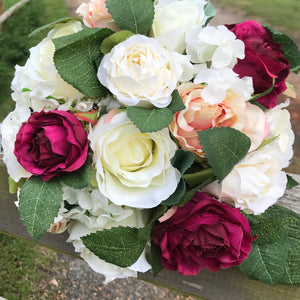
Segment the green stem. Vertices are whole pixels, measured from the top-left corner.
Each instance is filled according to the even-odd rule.
[[[214,176],[214,172],[213,172],[212,168],[208,168],[197,172],[196,173],[186,174],[183,175],[184,180],[187,182],[190,187],[193,187],[198,185],[205,181]]]

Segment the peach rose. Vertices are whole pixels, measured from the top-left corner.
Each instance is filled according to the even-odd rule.
[[[258,107],[247,102],[242,97],[231,90],[227,90],[226,95],[223,101],[212,105],[204,101],[201,96],[204,86],[199,84],[185,83],[178,87],[179,93],[186,107],[185,109],[176,113],[172,122],[169,127],[171,132],[178,142],[179,146],[183,149],[189,150],[198,156],[203,157],[205,154],[199,141],[197,131],[205,130],[209,128],[218,127],[225,127],[229,126],[241,131],[249,137],[251,141],[251,146],[250,151],[256,149],[262,142],[266,136],[269,129],[266,125],[266,118],[263,111]]]

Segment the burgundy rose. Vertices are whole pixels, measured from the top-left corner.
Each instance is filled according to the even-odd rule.
[[[241,78],[245,76],[251,76],[253,79],[253,83],[255,94],[259,94],[264,92],[272,86],[274,75],[275,77],[275,85],[272,91],[268,94],[257,99],[258,102],[267,108],[272,108],[276,106],[279,95],[286,90],[285,80],[289,74],[289,61],[283,57],[282,45],[274,41],[271,32],[258,23],[250,20],[246,21],[247,22],[237,24],[227,25],[228,29],[232,31],[237,37],[239,39],[243,41],[245,45],[245,57],[242,61],[238,59],[238,62],[233,69]]]
[[[34,175],[40,175],[43,180],[47,181],[54,176],[67,172],[71,172],[81,167],[86,161],[88,149],[88,144],[87,135],[82,125],[78,119],[70,113],[65,111],[54,110],[47,112],[34,112],[30,117],[27,122],[22,125],[17,135],[15,145],[15,149],[14,153],[18,161],[26,170]]]
[[[203,268],[215,272],[222,268],[227,268],[235,265],[239,265],[247,257],[251,250],[251,244],[254,238],[250,236],[250,227],[248,221],[240,212],[238,208],[232,208],[229,204],[220,202],[212,198],[207,194],[198,191],[188,203],[182,207],[179,207],[176,212],[170,219],[155,226],[153,232],[152,236],[154,243],[161,249],[161,261],[165,268],[173,271],[178,270],[180,274],[187,275],[195,275]]]

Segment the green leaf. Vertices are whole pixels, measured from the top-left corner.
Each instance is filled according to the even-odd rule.
[[[136,34],[138,33],[140,34],[147,35],[152,25],[154,17],[154,5],[152,0],[106,0],[105,3],[109,13],[111,14],[116,23],[120,28],[124,30],[128,30]]]
[[[258,216],[252,215],[246,215],[251,228],[251,234],[258,237],[252,244],[252,250],[248,258],[241,264],[240,268],[245,274],[251,278],[261,280],[269,284],[275,284],[279,283],[288,284],[300,284],[300,216],[288,209],[277,205],[273,205],[264,213]]]
[[[204,11],[205,15],[209,18],[206,21],[205,25],[203,26],[207,26],[211,19],[216,15],[216,11],[214,7],[211,3],[210,0],[204,7]]]
[[[181,97],[177,89],[175,89],[172,94],[172,100],[171,102],[167,108],[171,110],[173,114],[186,108]]]
[[[57,38],[53,40],[56,50],[54,56],[54,60],[55,66],[58,72],[64,80],[72,85],[86,96],[94,98],[103,98],[107,93],[107,89],[100,84],[97,75],[98,68],[103,55],[100,50],[100,45],[104,39],[113,33],[110,29],[89,28],[70,35]]]
[[[280,136],[274,136],[276,137],[272,137],[264,140],[257,149],[253,150],[256,151],[262,148],[270,143],[279,137]]]
[[[182,174],[186,172],[191,166],[193,164],[194,158],[194,154],[190,151],[186,150],[178,149],[175,153],[174,157],[172,159],[172,163],[173,167],[177,168]]]
[[[83,21],[79,18],[74,18],[68,17],[66,18],[62,18],[48,24],[42,26],[36,29],[29,34],[28,37],[30,37],[30,38],[41,32],[45,30],[49,30],[55,27],[55,25],[69,22],[70,21],[74,20],[82,22]]]
[[[208,160],[209,165],[211,165],[215,174],[217,178],[220,182],[228,175],[236,164],[242,160],[247,153],[250,147],[251,143],[250,139],[246,135],[235,129],[230,127],[222,127],[218,128],[214,128],[205,130],[198,132],[199,140],[202,147]]]
[[[180,202],[181,198],[184,196],[186,189],[185,181],[181,178],[181,179],[174,193],[168,197],[169,198],[165,200],[160,204],[168,206],[172,206]]]
[[[265,27],[271,31],[274,41],[281,44],[282,45],[282,49],[284,53],[284,57],[288,59],[290,63],[290,68],[291,72],[298,73],[300,69],[300,52],[296,44],[293,40],[292,38],[285,34],[277,31],[265,25],[263,26]]]
[[[23,186],[20,192],[20,201],[19,206],[20,216],[27,231],[36,241],[42,237],[53,222],[59,211],[62,201],[62,188],[58,179],[54,178],[48,181],[44,181],[39,177],[32,176]]]
[[[150,109],[141,107],[132,106],[127,108],[127,115],[131,120],[138,128],[142,132],[155,132],[167,127],[171,123],[173,119],[173,115],[170,109],[166,108],[154,108]]]
[[[139,228],[123,227],[121,226],[96,232],[81,238],[85,246],[97,256],[105,261],[116,265],[120,267],[128,267],[135,263],[142,253],[147,243],[151,236],[152,230],[157,219],[161,217],[166,212],[167,208],[166,206],[160,205],[155,210],[152,217],[147,225],[143,228]]]
[[[151,242],[151,247],[150,251],[151,263],[153,274],[153,275],[155,278],[164,267],[161,262],[160,253],[160,248],[155,245],[152,239]]]
[[[289,175],[287,175],[288,182],[287,183],[286,188],[287,190],[291,189],[296,186],[300,184]]]
[[[283,238],[273,243],[263,246],[257,245],[259,244],[252,243],[252,249],[247,259],[239,266],[242,272],[246,274],[249,278],[254,279],[258,279],[268,284],[276,284],[280,279],[285,271],[287,261],[288,253],[288,248],[286,244],[286,240]]]
[[[82,189],[89,186],[92,179],[92,174],[93,170],[91,162],[88,160],[81,168],[69,174],[66,174],[59,178],[63,184],[64,183],[66,185],[75,189]]]
[[[113,227],[107,230],[107,229],[93,233],[87,236],[81,238],[85,246],[97,256],[105,261],[116,265],[120,267],[128,267],[135,263],[140,256],[144,249],[148,240],[140,234],[140,230],[136,228],[126,227]]]
[[[104,40],[101,45],[100,49],[103,54],[106,54],[110,52],[114,46],[124,41],[131,36],[134,35],[132,32],[127,30],[125,30],[117,32],[106,38]]]

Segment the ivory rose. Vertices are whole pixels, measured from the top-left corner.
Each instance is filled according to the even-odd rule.
[[[101,83],[106,86],[122,105],[129,106],[136,106],[151,107],[155,106],[160,108],[168,106],[172,99],[171,95],[175,88],[179,79],[183,72],[181,65],[177,61],[177,56],[173,56],[167,50],[160,46],[156,40],[142,35],[134,35],[123,42],[115,46],[110,53],[106,54],[102,60],[98,72],[98,77]]]
[[[83,96],[80,92],[71,85],[64,81],[58,73],[55,67],[53,59],[55,48],[52,39],[72,34],[82,30],[81,22],[77,21],[70,21],[66,23],[57,24],[39,44],[30,49],[30,55],[25,65],[21,67],[17,65],[14,79],[13,79],[11,87],[13,91],[12,95],[13,101],[20,102],[30,107],[35,111],[41,111],[42,109],[51,110],[59,107],[60,105],[54,98],[60,99],[66,102],[71,101],[63,110],[68,110],[72,101],[76,101],[82,98]],[[53,98],[47,99],[48,96],[52,96]]]
[[[183,53],[186,45],[185,42],[185,34],[195,24],[204,25],[207,18],[204,12],[204,7],[207,2],[203,0],[157,0],[155,7],[155,13],[152,30],[154,35],[161,45],[172,51]]]
[[[96,27],[100,28],[104,28],[107,27],[108,23],[113,21],[111,15],[106,7],[105,0],[90,0],[90,2],[88,3],[83,3],[77,8],[76,13],[77,13],[83,17],[83,21],[86,26],[94,28]]]
[[[135,125],[130,121],[125,112],[119,112],[112,110],[111,112],[103,116],[89,134],[89,138],[91,142],[91,147],[94,153],[93,159],[96,169],[96,176],[99,188],[103,195],[116,204],[140,208],[148,208],[155,207],[170,196],[175,190],[180,179],[180,172],[172,166],[170,160],[174,156],[176,149],[176,145],[171,139],[167,128],[157,132],[147,133],[141,133]]]
[[[230,90],[227,90],[225,99],[221,102],[212,105],[204,101],[202,97],[202,93],[205,86],[188,83],[178,86],[179,93],[182,98],[186,108],[176,113],[172,122],[169,127],[172,134],[177,140],[180,147],[193,152],[202,158],[205,154],[202,149],[201,140],[199,143],[197,131],[205,130],[214,127],[225,127],[229,126],[241,131],[249,137],[251,141],[251,146],[250,151],[256,149],[261,143],[265,137],[266,132],[265,123],[266,118],[262,110],[256,106],[246,102],[242,97]]]
[[[206,191],[211,193],[222,200],[233,204],[247,213],[255,214],[257,215],[263,213],[267,208],[276,203],[279,198],[282,197],[286,188],[287,178],[285,173],[282,169],[288,166],[290,160],[293,154],[292,146],[294,141],[294,134],[291,128],[288,111],[277,107],[267,112],[267,121],[269,125],[270,131],[267,139],[276,137],[276,139],[258,150],[248,154],[241,162],[237,164],[220,185],[216,182],[206,187]]]

